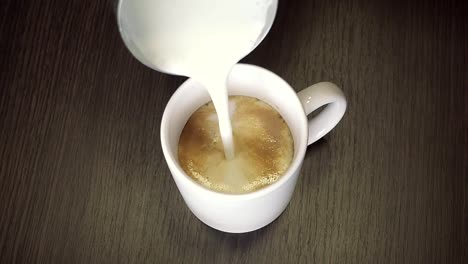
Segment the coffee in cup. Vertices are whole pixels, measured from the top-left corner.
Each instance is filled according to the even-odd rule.
[[[276,182],[285,172],[291,163],[294,153],[294,143],[289,127],[281,116],[273,107],[258,99],[246,96],[230,96],[229,101],[229,106],[233,131],[235,156],[230,160],[225,159],[222,141],[219,130],[218,119],[214,105],[210,102],[202,106],[193,113],[183,129],[179,140],[178,151],[179,162],[186,174],[205,187],[214,191],[235,194],[250,193]]]

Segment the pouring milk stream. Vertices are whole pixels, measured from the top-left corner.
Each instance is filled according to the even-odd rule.
[[[231,160],[234,156],[234,149],[226,83],[231,68],[241,59],[253,50],[263,39],[270,29],[273,22],[277,7],[277,0],[129,0],[120,0],[117,8],[119,28],[125,43],[135,57],[146,65],[156,70],[170,74],[181,75],[193,78],[205,86],[214,104],[217,114],[226,158]]]

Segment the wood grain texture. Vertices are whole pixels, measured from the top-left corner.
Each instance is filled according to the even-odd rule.
[[[392,1],[280,1],[278,16],[268,38],[243,61],[272,69],[298,90],[318,81],[333,81],[342,87],[349,101],[348,111],[341,123],[330,135],[308,149],[301,177],[290,205],[280,218],[267,227],[252,233],[237,235],[221,233],[205,226],[190,213],[178,192],[163,158],[159,138],[160,120],[166,103],[183,78],[165,75],[146,68],[130,55],[120,38],[111,5],[105,1],[78,0],[24,1],[2,1],[0,21],[0,263],[468,263],[468,6],[466,1],[409,1],[403,4]]]

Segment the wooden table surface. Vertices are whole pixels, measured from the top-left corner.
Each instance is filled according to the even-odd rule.
[[[348,111],[339,126],[324,139],[309,147],[294,196],[285,212],[273,223],[258,231],[240,235],[223,233],[204,226],[186,207],[166,165],[160,145],[159,130],[163,110],[171,95],[185,78],[162,74],[147,68],[132,57],[121,40],[111,5],[107,1],[79,0],[23,1],[7,0],[1,3],[0,142],[0,263],[468,263],[468,3],[464,1],[409,1],[403,4],[392,1],[281,1],[274,26],[264,42],[243,61],[268,68],[280,75],[297,90],[320,81],[333,81],[343,88],[349,102]]]

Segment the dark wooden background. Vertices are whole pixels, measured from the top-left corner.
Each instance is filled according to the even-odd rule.
[[[309,148],[297,188],[289,207],[279,219],[259,231],[239,235],[222,233],[205,226],[192,215],[182,200],[163,158],[159,137],[160,121],[166,102],[184,78],[161,74],[143,66],[128,52],[120,38],[111,4],[105,1],[83,0],[20,1],[6,0],[0,6],[1,65],[0,85],[0,263],[352,263],[468,263],[468,5],[466,1],[339,1],[280,1],[278,16],[268,38],[244,61],[272,69],[298,90],[316,82],[327,80],[340,85],[349,99],[348,111],[340,125],[327,137]]]

